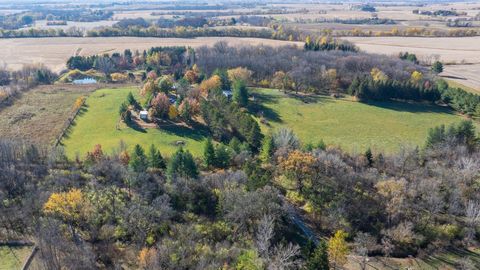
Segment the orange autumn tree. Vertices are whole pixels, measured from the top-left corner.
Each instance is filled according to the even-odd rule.
[[[279,158],[279,165],[284,174],[292,180],[296,181],[297,189],[302,190],[306,186],[311,186],[311,182],[314,177],[318,171],[317,168],[317,161],[315,157],[311,154],[302,152],[298,150],[290,152],[286,158],[282,157]]]
[[[221,90],[221,84],[222,86],[221,78],[217,75],[215,75],[204,81],[200,84],[200,89],[202,93],[203,96],[207,96],[210,91],[217,90]]]

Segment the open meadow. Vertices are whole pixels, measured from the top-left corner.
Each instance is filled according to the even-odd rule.
[[[299,98],[288,96],[278,90],[268,89],[257,89],[253,93],[257,102],[253,104],[252,111],[263,112],[263,117],[268,121],[268,125],[262,125],[263,133],[285,126],[292,128],[304,143],[316,143],[323,139],[327,144],[341,147],[349,151],[363,151],[370,146],[377,151],[385,150],[390,153],[400,148],[403,144],[412,146],[423,145],[429,128],[442,124],[449,124],[460,121],[462,117],[456,115],[450,110],[436,106],[388,102],[378,102],[366,104],[346,99],[336,99],[326,96],[318,96]],[[190,150],[194,155],[201,155],[206,134],[204,130],[196,130],[172,125],[140,130],[127,127],[122,124],[116,129],[119,122],[118,109],[121,103],[124,102],[129,92],[136,93],[137,88],[99,89],[88,97],[85,110],[76,120],[63,142],[68,156],[73,158],[78,152],[82,157],[87,151],[91,151],[96,144],[101,144],[104,150],[110,152],[117,148],[121,140],[130,148],[137,144],[147,147],[154,143],[165,155],[169,155],[178,148],[176,142],[185,141],[185,148]]]
[[[203,144],[207,137],[205,132],[201,130],[195,130],[180,126],[170,125],[162,126],[162,129],[153,128],[141,129],[134,129],[119,123],[120,118],[118,113],[118,109],[125,100],[130,91],[134,94],[138,92],[137,88],[129,87],[131,88],[107,89],[98,90],[89,96],[83,113],[78,117],[65,138],[62,143],[65,147],[68,157],[74,157],[78,152],[82,158],[87,151],[91,151],[96,144],[102,145],[103,150],[110,154],[119,145],[122,140],[131,150],[135,144],[139,144],[146,149],[152,144],[156,145],[164,155],[169,156],[178,149],[177,142],[182,141],[185,148],[197,156],[201,155],[203,148]]]
[[[285,126],[291,128],[303,142],[316,144],[322,139],[329,145],[334,145],[351,152],[363,152],[369,147],[377,151],[385,151],[391,153],[399,149],[402,145],[409,146],[423,146],[427,135],[428,129],[443,124],[447,125],[462,120],[462,117],[445,108],[431,105],[390,102],[382,102],[360,103],[347,98],[337,99],[327,96],[319,96],[299,98],[288,96],[278,90],[268,89],[259,89],[254,92],[255,100],[264,105],[255,109],[263,112],[263,117],[268,121],[268,125],[262,125],[264,133]]]
[[[96,86],[49,85],[35,88],[23,94],[15,100],[12,105],[0,108],[0,137],[5,138],[13,138],[45,146],[51,146],[55,139],[60,133],[65,122],[72,114],[73,106],[77,98],[88,95]]]
[[[273,40],[256,38],[232,38],[228,37],[222,38],[214,37],[184,38],[153,38],[131,37],[110,37],[72,38],[31,38],[9,39],[0,39],[0,63],[4,63],[11,69],[20,69],[24,64],[41,63],[55,71],[58,72],[66,68],[65,64],[69,57],[76,55],[84,56],[117,52],[122,52],[126,49],[143,51],[158,46],[186,46],[197,47],[205,45],[212,45],[219,41],[225,41],[232,45],[236,45],[249,44],[253,45],[264,44],[273,46],[277,46],[289,44],[296,44],[303,47],[301,42],[294,42]]]

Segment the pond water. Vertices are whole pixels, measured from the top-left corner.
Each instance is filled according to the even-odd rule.
[[[81,79],[73,80],[73,84],[95,84],[98,82],[95,79],[91,78],[83,78],[85,79]]]

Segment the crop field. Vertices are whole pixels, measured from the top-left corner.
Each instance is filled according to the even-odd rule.
[[[384,150],[391,153],[403,146],[423,146],[429,128],[442,124],[447,125],[461,120],[463,118],[456,115],[450,110],[437,106],[391,102],[376,102],[367,104],[354,101],[346,98],[340,99],[324,96],[314,96],[301,98],[289,97],[277,90],[267,89],[259,89],[254,92],[255,99],[261,104],[256,110],[262,111],[268,125],[262,125],[263,133],[285,126],[291,128],[304,143],[317,143],[322,139],[329,145],[335,145],[352,152],[362,152],[369,147],[377,151]]]
[[[407,51],[416,54],[421,57],[425,57],[438,55],[441,61],[448,63],[480,63],[480,37],[458,37],[435,38],[413,37],[346,37],[345,39],[355,43],[361,50],[372,53],[380,53],[390,55],[397,55],[398,53]]]
[[[92,38],[31,38],[9,39],[0,39],[0,62],[6,63],[9,69],[19,69],[25,64],[38,63],[42,63],[53,70],[59,72],[65,68],[65,63],[69,57],[75,54],[82,55],[89,55],[118,52],[122,52],[126,49],[137,50],[145,50],[157,46],[189,46],[196,47],[206,45],[212,45],[219,41],[225,41],[232,45],[252,44],[253,45],[264,44],[274,46],[290,44],[302,44],[297,42],[282,41],[256,38],[234,38],[204,37],[188,39],[172,38],[154,38],[120,37],[96,37]]]
[[[456,82],[475,89],[480,90],[480,82],[478,75],[480,72],[480,37],[475,37],[432,38],[412,37],[349,37],[344,39],[354,42],[361,50],[371,53],[379,53],[389,55],[397,55],[401,52],[408,52],[416,54],[419,60],[430,61],[437,59],[449,65],[444,65],[444,71],[441,75]]]
[[[178,146],[175,144],[179,141],[184,142],[184,147],[197,156],[202,153],[203,143],[206,138],[205,131],[172,125],[164,126],[160,129],[156,128],[138,129],[129,128],[121,124],[119,129],[116,128],[119,121],[119,116],[118,111],[119,107],[126,99],[129,92],[138,93],[138,88],[131,88],[109,89],[98,90],[91,94],[87,100],[86,105],[85,112],[77,118],[75,123],[66,137],[62,142],[69,157],[73,157],[78,153],[82,158],[87,151],[91,151],[96,144],[100,144],[105,152],[110,153],[123,141],[130,150],[136,144],[141,144],[146,150],[152,144],[156,145],[164,156],[168,156],[177,150]]]
[[[49,147],[54,141],[57,135],[60,133],[65,122],[71,114],[73,105],[78,97],[89,94],[94,88],[94,86],[49,85],[35,88],[23,94],[9,106],[0,109],[0,137],[5,138],[15,138]]]

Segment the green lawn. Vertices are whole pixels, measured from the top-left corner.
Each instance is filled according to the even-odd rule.
[[[271,89],[257,89],[253,91],[256,105],[252,106],[254,111],[262,112],[269,125],[262,125],[262,131],[267,132],[282,126],[288,126],[295,132],[304,143],[310,142],[315,143],[323,139],[327,144],[340,146],[349,151],[363,152],[368,147],[378,151],[383,150],[389,152],[397,151],[401,145],[423,145],[429,128],[442,124],[449,124],[462,120],[461,116],[456,115],[450,110],[438,106],[393,102],[373,102],[369,104],[357,102],[347,98],[337,99],[326,96],[318,96],[303,98],[288,97],[280,91]]]
[[[23,264],[30,253],[32,249],[31,247],[14,247],[0,246],[0,270],[10,270],[21,269]]]
[[[116,129],[119,118],[118,110],[121,103],[125,101],[129,92],[135,93],[139,92],[137,88],[121,88],[117,89],[106,89],[98,90],[90,95],[87,100],[85,109],[76,119],[74,124],[69,131],[66,137],[62,142],[65,147],[67,155],[73,159],[78,152],[82,158],[87,151],[91,151],[96,144],[101,144],[104,152],[110,153],[119,146],[120,141],[123,141],[131,150],[135,144],[141,144],[146,150],[151,144],[155,144],[166,157],[170,155],[179,147],[174,144],[180,140],[185,142],[185,148],[191,151],[195,155],[200,155],[202,151],[205,138],[205,131],[192,130],[186,127],[182,128],[176,127],[167,127],[160,129],[151,128],[142,130],[129,128],[124,126],[119,130]]]

